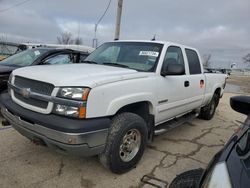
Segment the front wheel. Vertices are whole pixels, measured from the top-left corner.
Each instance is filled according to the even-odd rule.
[[[99,157],[101,162],[104,166],[112,171],[112,172],[120,174],[120,173],[124,173],[135,167],[141,158],[145,149],[147,141],[147,137],[148,133],[146,122],[139,116],[135,114],[131,113],[123,113],[119,114],[113,118],[105,149],[103,153]]]

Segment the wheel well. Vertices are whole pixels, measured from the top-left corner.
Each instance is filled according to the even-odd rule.
[[[145,102],[139,102],[130,104],[125,106],[120,109],[119,109],[117,113],[128,112],[134,113],[138,115],[143,118],[146,122],[148,121],[148,117],[150,113],[149,112],[149,102],[143,101]]]
[[[144,119],[148,127],[149,135],[149,140],[152,140],[154,131],[154,115],[150,113],[152,110],[152,104],[150,102],[146,101],[142,101],[142,102],[133,103],[125,106],[119,109],[117,113],[116,114],[122,113],[125,112],[129,112],[134,113],[138,115]]]
[[[220,98],[221,94],[221,88],[217,88],[214,93],[215,94],[217,94]]]
[[[215,93],[218,97],[216,101],[216,106],[218,106],[220,98],[221,98],[221,88],[217,88],[214,93],[214,95]]]

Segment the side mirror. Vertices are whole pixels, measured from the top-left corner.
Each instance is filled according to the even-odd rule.
[[[246,115],[250,115],[250,96],[235,96],[230,98],[230,102],[231,108],[238,112]]]
[[[168,64],[167,66],[163,66],[161,73],[162,76],[173,75],[181,75],[185,74],[185,70],[184,65],[180,64]]]

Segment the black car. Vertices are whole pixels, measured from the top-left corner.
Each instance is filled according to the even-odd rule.
[[[33,49],[29,49],[9,57],[9,58],[0,61],[0,92],[1,92],[7,89],[7,81],[9,76],[12,71],[18,68],[29,66],[38,65],[44,65],[44,64],[48,65],[59,64],[78,63],[83,61],[88,55],[88,53],[86,52],[77,51],[69,49],[65,49],[43,48],[35,48]]]
[[[250,96],[238,96],[230,98],[231,107],[236,111],[244,114],[248,116],[244,123],[240,127],[236,133],[232,136],[228,142],[221,151],[218,152],[210,162],[206,170],[198,169],[188,171],[181,174],[176,177],[172,182],[169,187],[172,188],[197,188],[195,187],[204,188],[245,188],[250,187]]]

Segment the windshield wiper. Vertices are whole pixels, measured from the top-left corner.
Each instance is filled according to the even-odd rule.
[[[98,63],[94,61],[90,61],[86,60],[87,61],[83,61],[83,63],[94,64],[98,64]]]
[[[107,62],[105,62],[101,64],[106,65],[107,65],[119,67],[125,68],[129,68],[131,67],[121,64],[113,63]]]

